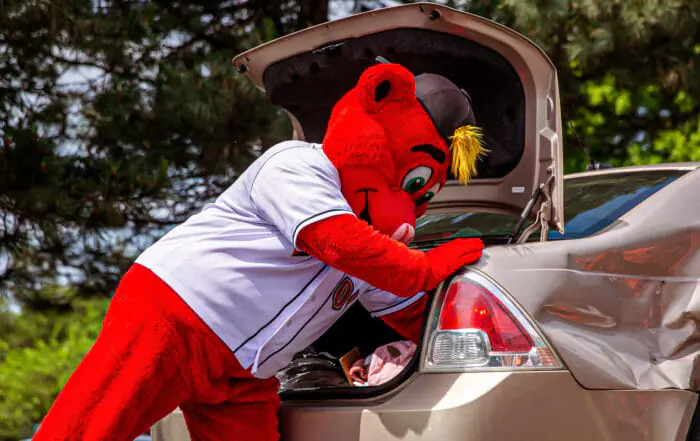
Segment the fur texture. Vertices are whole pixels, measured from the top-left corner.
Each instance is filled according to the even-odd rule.
[[[179,405],[182,410],[193,441],[230,439],[270,441],[277,441],[278,382],[274,377],[268,380],[255,379],[241,367],[230,350],[165,283],[147,269],[136,264],[123,278],[110,305],[100,336],[63,389],[34,437],[33,441],[94,441],[98,440],[131,441]]]
[[[100,336],[63,389],[33,440],[131,440],[176,407],[182,408],[193,441],[223,439],[278,441],[276,412],[279,406],[277,379],[257,380],[242,368],[231,351],[167,285],[145,268],[136,265],[125,275],[110,306]],[[413,250],[391,236],[409,243],[417,216],[423,213],[431,196],[444,185],[450,161],[449,149],[414,96],[415,83],[410,72],[396,65],[379,65],[366,71],[358,83],[335,107],[324,144],[324,150],[339,172],[343,194],[357,216],[339,215],[307,226],[298,234],[298,247],[339,270],[369,282],[374,286],[404,297],[431,289],[461,266],[479,259],[483,245],[479,240],[456,240],[425,253]],[[417,342],[425,299],[402,311],[385,317],[386,323]]]
[[[398,296],[408,297],[422,291],[430,291],[451,274],[464,265],[479,260],[483,247],[481,240],[465,239],[457,239],[425,253],[408,247],[390,238],[351,215],[340,215],[309,225],[299,235],[299,244],[306,252],[333,267],[362,280],[379,289],[390,292]]]
[[[401,310],[381,317],[383,322],[390,326],[394,330],[405,338],[416,344],[420,341],[423,319],[425,313],[425,309],[428,303],[428,296],[425,295],[409,306]]]
[[[462,266],[478,260],[484,245],[479,239],[461,239],[443,245],[427,253],[410,249],[395,237],[407,243],[413,237],[399,233],[407,229],[413,231],[417,217],[424,213],[431,197],[444,186],[451,157],[448,146],[415,96],[415,79],[408,70],[396,64],[382,64],[366,69],[355,87],[342,98],[333,110],[323,147],[325,152],[338,171],[344,196],[357,216],[336,216],[308,226],[300,232],[298,246],[314,257],[346,273],[366,281],[375,287],[402,296],[408,296],[435,288],[441,281]]]
[[[367,69],[360,78],[356,87],[346,94],[333,109],[323,144],[324,151],[339,172],[344,196],[350,201],[357,190],[363,188],[385,187],[398,198],[402,199],[407,191],[401,186],[408,173],[418,167],[425,167],[430,170],[430,174],[421,187],[410,193],[413,205],[406,199],[394,202],[391,206],[383,205],[382,210],[394,210],[401,205],[408,205],[412,214],[420,216],[425,212],[428,202],[424,197],[431,188],[442,188],[445,183],[449,166],[450,153],[447,144],[433,125],[429,117],[415,96],[415,81],[413,75],[403,67],[393,64],[382,64]],[[348,170],[359,170],[372,171],[376,178],[359,183],[348,180]],[[435,152],[443,161],[439,161],[425,150]],[[390,236],[394,231],[381,231]],[[415,226],[415,218],[411,221]]]
[[[298,246],[309,254],[337,269],[367,282],[375,287],[403,297],[434,289],[439,283],[462,266],[478,261],[484,246],[480,239],[459,239],[440,246],[426,253],[411,249],[391,236],[408,243],[413,235],[396,234],[401,227],[415,229],[416,218],[424,214],[431,197],[444,187],[452,156],[446,143],[415,96],[415,80],[411,73],[400,65],[382,64],[370,68],[362,75],[356,86],[339,101],[333,110],[323,144],[324,151],[339,172],[343,194],[358,218],[350,216],[336,216],[308,226],[300,232]],[[410,307],[383,317],[384,321],[401,334],[415,342],[419,340],[425,299]],[[460,164],[470,170],[476,164]],[[420,185],[411,185],[411,178]]]

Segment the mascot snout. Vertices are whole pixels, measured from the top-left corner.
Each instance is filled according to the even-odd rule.
[[[342,190],[355,214],[360,218],[382,233],[396,240],[407,244],[411,242],[415,236],[416,206],[410,195],[399,187],[393,188],[388,185],[385,178],[378,172],[372,169],[352,167],[341,171]]]
[[[415,235],[416,213],[415,215],[416,206],[409,194],[400,189],[392,191],[387,189],[387,191],[378,192],[369,197],[369,212],[372,223],[372,225],[378,230],[398,241],[403,243],[408,244],[414,239]]]

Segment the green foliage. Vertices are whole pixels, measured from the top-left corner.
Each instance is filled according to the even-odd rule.
[[[74,310],[69,313],[49,312],[28,312],[17,315],[5,311],[0,314],[0,397],[0,440],[14,440],[29,436],[34,424],[38,423],[54,400],[72,372],[91,346],[99,331],[102,319],[106,310],[107,300],[101,299],[73,301]]]
[[[0,441],[27,436],[49,407],[63,384],[95,339],[109,297],[134,254],[221,192],[267,147],[291,135],[291,125],[281,110],[271,106],[251,83],[235,73],[231,63],[233,56],[255,45],[321,21],[327,18],[327,0],[261,2],[254,0],[189,2],[100,0],[0,1],[0,229]]]
[[[586,159],[581,146],[586,146],[595,159],[617,165],[697,160],[698,118],[700,114],[700,31],[700,3],[692,0],[651,0],[642,2],[629,0],[508,0],[497,2],[475,0],[461,6],[477,14],[492,18],[517,30],[541,46],[558,68],[562,104],[567,131],[564,145],[567,171],[580,171],[586,167]]]
[[[32,307],[51,307],[50,301],[20,297],[53,282],[58,272],[85,296],[109,294],[135,252],[200,207],[229,184],[266,146],[288,137],[292,130],[283,113],[266,102],[260,92],[233,71],[232,56],[265,39],[293,31],[301,15],[290,2],[262,6],[256,2],[186,2],[154,1],[137,2],[70,0],[29,2],[10,0],[0,3],[0,165],[0,266],[0,291],[25,303],[37,301]]]
[[[232,70],[231,57],[253,46],[327,19],[329,0],[235,1],[174,2],[167,0],[126,1],[122,0],[0,0],[0,165],[0,440],[26,436],[47,409],[98,333],[108,297],[134,254],[222,191],[266,147],[289,136],[292,128],[282,112],[267,103],[260,92]],[[557,66],[565,127],[565,170],[580,171],[588,164],[583,145],[597,161],[618,165],[700,160],[700,2],[690,0],[442,0],[447,4],[500,22],[519,31],[540,45]]]

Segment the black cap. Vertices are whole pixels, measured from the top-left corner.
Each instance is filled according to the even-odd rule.
[[[416,90],[416,96],[432,120],[438,131],[450,146],[450,139],[453,135],[455,130],[465,125],[475,126],[476,122],[471,102],[471,98],[465,90],[461,89],[446,77],[435,74],[426,73],[415,76]],[[379,56],[374,59],[378,63],[387,64],[391,62],[385,58]]]
[[[476,125],[476,122],[469,95],[444,76],[433,74],[426,73],[415,76],[417,98],[431,118],[439,133],[447,140],[448,144],[456,129],[465,125]]]

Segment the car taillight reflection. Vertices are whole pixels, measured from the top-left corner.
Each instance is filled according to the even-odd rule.
[[[504,292],[482,275],[473,271],[469,271],[465,274],[455,277],[444,292],[439,293],[438,304],[441,305],[432,324],[431,335],[424,365],[426,369],[448,370],[452,369],[477,368],[562,368],[561,363],[541,335],[515,304]]]

